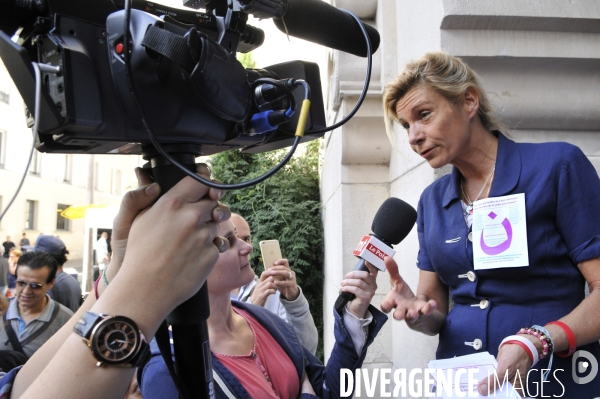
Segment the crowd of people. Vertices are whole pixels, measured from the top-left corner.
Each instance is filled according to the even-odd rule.
[[[356,296],[339,312],[334,312],[335,344],[325,366],[314,355],[319,337],[305,296],[287,259],[278,259],[258,277],[250,267],[249,256],[253,252],[250,227],[242,215],[231,215],[228,207],[219,201],[225,193],[186,177],[160,198],[161,189],[141,168],[136,170],[140,187],[127,193],[113,225],[112,257],[101,256],[105,264],[92,292],[80,307],[75,290],[61,275],[67,250],[58,238],[40,236],[33,252],[19,253],[9,236],[3,247],[9,250],[2,283],[10,292],[12,272],[16,299],[0,301],[4,323],[0,339],[9,361],[19,351],[29,360],[0,379],[0,393],[8,397],[177,398],[179,391],[153,337],[169,313],[207,282],[211,308],[208,326],[215,394],[216,398],[332,398],[340,396],[340,370],[360,368],[367,352],[388,317],[370,303],[377,289],[377,269],[349,272],[339,286]],[[600,395],[600,376],[583,385],[571,378],[574,352],[581,349],[600,357],[600,224],[595,221],[600,184],[596,171],[580,149],[567,143],[526,144],[513,141],[494,113],[477,75],[462,59],[437,51],[407,64],[395,80],[386,86],[383,99],[389,138],[395,141],[394,122],[405,128],[410,148],[436,169],[452,164],[452,173],[435,180],[420,196],[417,222],[419,283],[414,292],[402,278],[394,258],[384,258],[393,285],[379,307],[418,332],[439,336],[438,359],[487,351],[498,358],[498,375],[527,375],[526,386],[543,383],[545,395],[590,399]],[[511,196],[521,199],[524,213],[502,209],[504,227],[524,223],[526,264],[486,267],[474,258],[474,245],[485,246],[492,255],[506,250],[488,243],[477,223],[481,224],[480,200]],[[500,381],[483,379],[478,388],[484,396],[495,390]],[[199,164],[197,173],[211,179],[209,169]],[[565,379],[544,371],[563,369]],[[163,237],[179,245],[164,246]]]

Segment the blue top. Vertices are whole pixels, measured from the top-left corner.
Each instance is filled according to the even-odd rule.
[[[62,271],[57,273],[54,285],[48,293],[52,299],[70,309],[75,313],[82,302],[82,295],[81,288],[76,278]]]
[[[519,328],[545,324],[569,314],[584,298],[585,281],[576,264],[600,256],[600,181],[595,170],[587,158],[578,147],[565,143],[516,143],[497,133],[499,139],[495,175],[488,197],[497,197],[525,192],[529,266],[474,271],[472,243],[467,239],[468,231],[461,206],[460,189],[461,175],[457,168],[425,189],[419,202],[417,223],[419,243],[418,267],[423,270],[436,272],[443,283],[448,286],[454,306],[447,316],[440,335],[437,357],[442,358],[471,354],[477,351],[470,343],[481,340],[481,350],[496,355],[502,339],[517,332]],[[544,383],[544,395],[560,395],[564,389],[568,398],[588,398],[600,396],[600,377],[587,384],[575,384],[572,375],[572,357],[564,359],[555,356],[549,382]],[[530,389],[529,396],[535,397],[536,383],[539,391],[540,377],[531,375],[528,381]],[[595,344],[578,347],[588,351],[600,360],[600,345]],[[548,359],[539,362],[536,368],[547,367]],[[464,276],[471,271],[475,274],[475,281]]]
[[[8,272],[7,277],[8,275],[8,288],[16,288],[16,276]]]
[[[335,321],[334,330],[336,342],[326,366],[322,365],[318,359],[307,349],[301,346],[292,327],[276,315],[261,307],[236,301],[231,301],[233,306],[246,310],[264,326],[288,355],[296,367],[301,382],[305,370],[318,397],[323,399],[336,398],[340,396],[340,368],[346,368],[353,370],[360,368],[367,352],[367,348],[373,341],[378,332],[387,320],[387,316],[370,305],[369,310],[373,316],[373,321],[369,326],[369,331],[367,339],[360,355],[357,354],[353,341],[343,324],[343,319],[338,313],[334,312]],[[151,345],[153,357],[143,369],[138,371],[138,380],[144,399],[177,399],[178,395],[165,363],[159,351],[154,339]],[[234,397],[250,399],[246,391],[236,378],[217,358],[212,357],[212,367],[214,372]],[[215,385],[215,397],[219,399],[228,397],[221,385],[212,380]],[[315,397],[305,394],[301,398]]]

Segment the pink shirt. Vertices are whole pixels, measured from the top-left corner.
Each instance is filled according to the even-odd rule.
[[[254,347],[248,355],[235,356],[212,353],[240,382],[252,398],[269,399],[269,398],[294,399],[299,398],[300,384],[296,369],[292,361],[277,342],[259,322],[246,311],[234,308],[233,310],[245,319],[249,325],[254,335]]]

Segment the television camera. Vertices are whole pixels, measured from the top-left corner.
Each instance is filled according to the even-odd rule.
[[[244,69],[235,57],[236,51],[248,52],[260,46],[264,39],[263,31],[248,24],[248,13],[263,18],[273,17],[293,35],[306,36],[304,31],[314,31],[304,19],[311,6],[322,7],[320,0],[297,1],[247,0],[186,0],[186,7],[205,8],[206,12],[173,8],[151,2],[133,0],[130,18],[130,42],[125,44],[123,0],[95,0],[83,2],[64,0],[0,0],[1,57],[27,105],[27,115],[31,117],[35,101],[34,75],[30,60],[61,68],[59,73],[43,70],[39,122],[36,147],[41,152],[140,154],[150,141],[138,114],[128,80],[124,49],[128,46],[131,68],[131,82],[148,123],[160,143],[178,147],[185,146],[197,155],[208,155],[235,148],[250,152],[262,152],[292,145],[299,114],[290,106],[302,102],[306,88],[292,85],[295,80],[304,80],[310,89],[312,104],[307,120],[307,131],[301,142],[317,138],[324,134],[325,120],[318,66],[310,62],[294,61],[259,69]],[[378,42],[378,33],[369,26],[369,34],[373,43]],[[264,78],[274,79],[287,87],[281,87],[265,82]],[[8,38],[16,32],[19,36],[15,44]],[[327,8],[346,14],[323,2]],[[297,14],[285,20],[290,12]]]

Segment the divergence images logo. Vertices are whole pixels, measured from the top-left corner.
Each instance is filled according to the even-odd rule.
[[[575,383],[580,384],[586,384],[592,381],[596,376],[598,372],[598,362],[594,356],[590,352],[583,350],[579,350],[574,353],[572,359],[572,376]],[[583,378],[578,376],[588,372],[589,369],[589,374]],[[577,361],[581,358],[587,359],[583,361]]]

